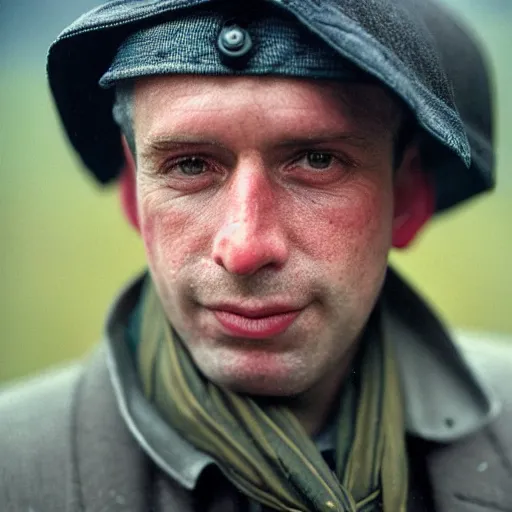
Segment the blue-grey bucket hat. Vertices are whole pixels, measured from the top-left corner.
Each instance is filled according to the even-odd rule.
[[[489,75],[481,50],[473,39],[445,8],[430,0],[264,0],[249,2],[193,0],[113,0],[83,15],[62,33],[49,49],[47,70],[51,90],[67,135],[86,166],[102,184],[115,180],[123,166],[120,132],[112,116],[114,91],[111,85],[122,79],[145,74],[188,72],[211,74],[270,74],[356,80],[371,79],[381,83],[401,98],[427,136],[422,150],[426,166],[432,174],[436,189],[436,211],[442,211],[494,186],[494,165],[491,90]],[[283,59],[283,49],[294,32],[283,30],[265,38],[265,18],[269,9],[309,34],[320,48],[316,55],[295,50],[293,62]],[[207,24],[198,46],[193,27],[187,24],[197,13],[214,12],[215,16],[195,16]],[[246,48],[232,30],[223,40],[227,27],[240,19],[250,43]],[[144,44],[145,71],[132,51]],[[280,40],[282,54],[273,50],[269,52],[269,40]],[[162,32],[162,25],[173,31],[172,38]],[[340,56],[340,66],[332,65],[334,56]],[[232,43],[235,54],[223,51]],[[266,44],[267,57],[259,59],[258,54],[263,52]],[[306,42],[303,48],[311,48],[311,41]]]

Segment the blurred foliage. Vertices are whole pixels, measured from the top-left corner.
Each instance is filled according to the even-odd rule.
[[[0,71],[0,184],[0,279],[2,286],[0,297],[0,381],[8,380],[81,355],[100,339],[105,315],[112,300],[124,282],[145,266],[141,243],[122,218],[114,189],[100,190],[87,175],[64,140],[42,74],[21,67]],[[471,202],[433,222],[412,249],[392,255],[393,262],[430,300],[450,324],[477,330],[512,333],[512,277],[511,262],[512,178],[511,174],[512,98],[508,92],[512,82],[512,69],[509,58],[511,19],[507,16],[478,20],[477,28],[494,63],[498,93],[498,188],[496,192]]]

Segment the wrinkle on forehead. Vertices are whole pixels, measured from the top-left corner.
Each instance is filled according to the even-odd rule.
[[[145,77],[137,80],[135,86],[135,114],[143,96],[145,105],[152,105],[151,111],[175,110],[200,111],[209,112],[235,110],[250,96],[254,106],[266,110],[273,108],[283,110],[296,108],[294,104],[301,95],[307,98],[311,110],[316,109],[315,101],[322,102],[323,97],[335,103],[347,118],[369,125],[380,131],[385,129],[395,133],[402,119],[401,108],[396,98],[380,85],[348,83],[333,81],[283,77],[249,76],[236,77],[230,76],[167,75],[154,77]],[[292,87],[298,84],[302,87]]]

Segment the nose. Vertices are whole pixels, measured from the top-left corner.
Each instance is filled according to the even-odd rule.
[[[281,268],[288,258],[289,252],[287,240],[279,218],[278,209],[272,182],[263,169],[255,165],[239,165],[233,172],[226,186],[221,224],[213,239],[212,256],[215,263],[221,266],[230,273],[242,275],[250,275],[265,267]]]

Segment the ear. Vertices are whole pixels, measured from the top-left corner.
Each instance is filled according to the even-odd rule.
[[[435,210],[435,189],[429,175],[422,169],[421,158],[418,145],[413,143],[406,151],[400,167],[396,172],[394,190],[394,213],[392,239],[392,245],[396,248],[405,248],[412,242],[421,229],[433,215]]]
[[[140,232],[137,205],[136,182],[136,166],[134,158],[126,140],[124,136],[122,136],[122,143],[125,165],[121,171],[118,183],[121,206],[125,217],[132,226],[137,232]]]

